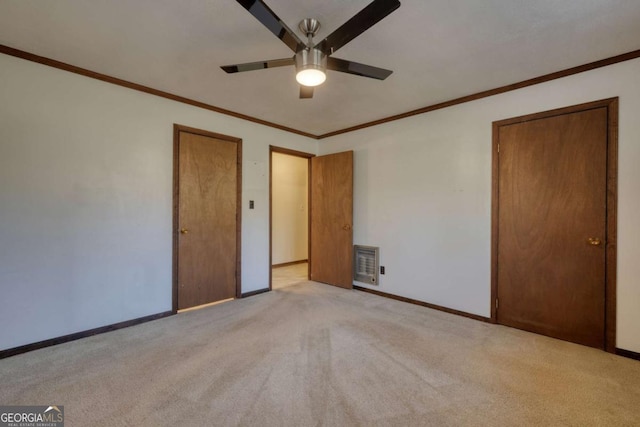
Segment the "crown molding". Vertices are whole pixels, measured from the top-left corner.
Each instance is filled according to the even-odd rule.
[[[403,113],[345,128],[318,135],[282,125],[184,97],[86,69],[0,44],[0,53],[20,58],[110,83],[204,109],[288,132],[314,139],[319,140],[371,127],[457,105],[523,88],[626,61],[640,57],[640,49],[600,60],[507,85],[420,108]]]
[[[296,129],[229,110],[202,102],[194,100],[167,92],[107,75],[48,58],[0,44],[0,52],[12,56],[49,66],[77,74],[117,85],[149,94],[186,104],[211,111],[270,127],[284,131],[315,139],[318,139],[316,135]]]

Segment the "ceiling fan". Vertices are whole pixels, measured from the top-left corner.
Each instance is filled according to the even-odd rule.
[[[236,0],[241,5],[282,41],[295,53],[294,57],[224,66],[220,67],[227,73],[233,73],[285,66],[295,65],[297,72],[296,79],[300,85],[300,98],[312,98],[314,87],[324,82],[326,78],[326,69],[382,80],[386,79],[393,71],[354,62],[331,57],[336,51],[394,11],[401,5],[399,0],[375,0],[341,26],[319,43],[314,44],[312,40],[320,27],[320,23],[314,19],[305,19],[300,22],[299,28],[307,37],[307,43],[305,43],[281,21],[279,17],[261,0]]]

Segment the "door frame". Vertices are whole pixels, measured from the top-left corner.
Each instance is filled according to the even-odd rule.
[[[172,235],[173,240],[172,277],[172,312],[175,314],[178,310],[178,265],[179,261],[178,252],[179,226],[179,201],[180,194],[179,190],[180,142],[180,132],[184,132],[235,143],[237,146],[237,162],[236,219],[236,272],[235,276],[236,286],[236,298],[241,298],[241,229],[242,207],[242,139],[230,136],[177,124],[174,124],[173,153],[173,226]]]
[[[269,147],[269,285],[268,290],[272,291],[272,236],[273,232],[272,227],[273,205],[272,200],[273,171],[272,158],[273,153],[279,153],[307,159],[308,187],[307,207],[308,213],[308,224],[307,228],[308,240],[308,269],[307,276],[310,280],[311,262],[310,252],[311,244],[311,162],[311,158],[316,157],[315,154],[308,153],[271,145]]]
[[[498,268],[498,231],[499,209],[499,128],[503,126],[556,116],[584,111],[603,107],[607,109],[607,151],[606,216],[605,273],[605,351],[615,353],[616,343],[616,299],[617,233],[617,189],[618,167],[618,97],[586,103],[512,118],[493,122],[492,161],[492,199],[491,254],[491,321],[497,324]]]

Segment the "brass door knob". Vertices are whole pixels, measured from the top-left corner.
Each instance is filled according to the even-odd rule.
[[[587,239],[588,243],[593,246],[597,246],[601,245],[602,241],[598,238],[593,238],[591,237]]]
[[[347,224],[343,226],[343,230],[347,231],[351,230],[351,226],[348,224]]]
[[[184,228],[180,230],[180,233],[182,234],[186,234],[190,231],[188,229]]]

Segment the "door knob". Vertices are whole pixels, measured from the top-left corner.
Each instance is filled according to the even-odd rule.
[[[349,224],[347,224],[343,226],[343,230],[348,231],[352,228],[351,227]]]
[[[597,246],[601,245],[602,241],[598,238],[593,238],[591,237],[587,239],[588,243],[593,246]]]
[[[183,228],[180,230],[181,234],[186,234],[190,231],[188,229],[184,228]]]

